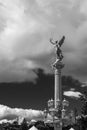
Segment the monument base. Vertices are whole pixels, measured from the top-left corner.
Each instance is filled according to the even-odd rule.
[[[54,123],[54,130],[62,130],[62,120],[55,120]]]

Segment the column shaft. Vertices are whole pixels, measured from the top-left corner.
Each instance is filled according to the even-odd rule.
[[[62,94],[61,81],[61,69],[59,68],[60,69],[55,69],[55,87],[54,94],[55,104],[55,108],[57,108],[57,100],[63,101],[62,100]]]

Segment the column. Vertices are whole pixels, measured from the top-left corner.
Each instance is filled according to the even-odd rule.
[[[55,82],[54,93],[55,107],[56,109],[57,107],[57,101],[58,99],[61,103],[62,99],[62,92],[61,79],[61,70],[64,66],[64,64],[62,62],[58,61],[57,63],[56,61],[55,68]]]
[[[56,109],[57,107],[57,100],[61,100],[60,101],[62,100],[61,91],[61,69],[57,70],[59,69],[55,69],[55,86],[54,90],[55,88],[54,92],[55,106]]]

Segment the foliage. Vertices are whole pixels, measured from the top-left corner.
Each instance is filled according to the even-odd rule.
[[[84,94],[80,97],[80,99],[82,102],[81,115],[82,113],[80,121],[81,130],[86,130],[87,126],[87,92],[85,90]]]
[[[38,121],[35,123],[35,127],[39,130],[45,130],[45,125],[43,121]]]
[[[21,130],[28,130],[28,125],[26,119],[24,118],[23,122],[21,124]]]
[[[82,102],[83,106],[82,104],[81,112],[83,115],[87,115],[87,92],[84,92],[84,96],[83,94],[80,98]]]

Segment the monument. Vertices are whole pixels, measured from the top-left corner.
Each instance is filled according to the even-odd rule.
[[[50,39],[51,44],[53,44],[55,46],[56,50],[56,60],[53,64],[52,66],[54,70],[55,78],[54,83],[55,81],[54,90],[54,100],[52,99],[48,101],[48,109],[50,114],[53,118],[53,120],[54,130],[62,130],[62,124],[63,124],[62,120],[65,116],[65,111],[66,113],[65,106],[68,106],[69,102],[64,99],[62,102],[62,93],[61,78],[61,71],[64,67],[63,61],[62,61],[64,57],[62,53],[62,52],[61,48],[64,42],[65,38],[65,36],[63,36],[59,42],[58,40],[54,42],[52,41],[54,40]],[[45,113],[46,115],[46,111],[45,109]]]
[[[59,42],[57,41],[53,42],[51,38],[50,41],[56,48],[56,60],[53,65],[53,67],[55,70],[55,84],[54,97],[55,101],[54,105],[55,103],[55,108],[57,108],[58,102],[59,100],[61,103],[62,99],[62,93],[61,80],[61,70],[64,66],[63,62],[62,61],[63,57],[64,57],[62,53],[61,47],[64,42],[65,38],[65,36],[63,36],[61,40]]]

